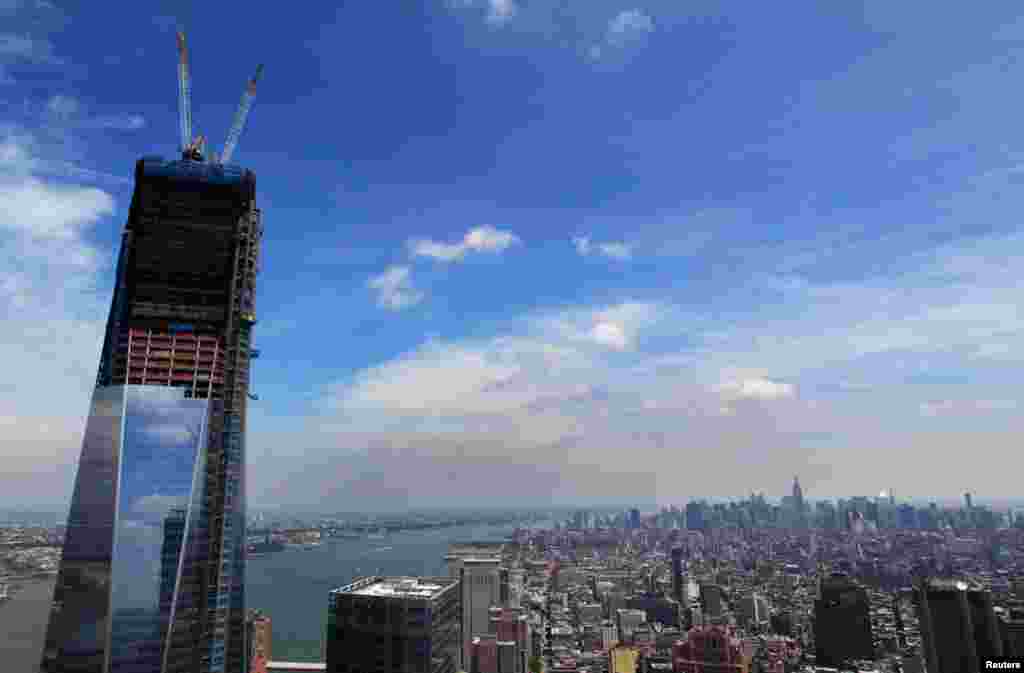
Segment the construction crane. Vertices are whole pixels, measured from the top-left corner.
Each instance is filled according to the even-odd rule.
[[[264,67],[261,63],[257,68],[256,72],[249,82],[243,94],[230,129],[220,158],[219,163],[227,163],[231,159],[243,129],[256,92],[256,87]]]
[[[188,54],[185,35],[183,31],[177,31],[176,36],[179,59],[178,70],[179,92],[179,119],[180,147],[183,158],[193,158],[198,152],[192,141],[191,96],[191,83]],[[202,160],[200,156],[197,160]]]
[[[225,164],[231,159],[243,130],[256,92],[256,86],[264,67],[262,63],[258,66],[255,74],[249,81],[244,91],[223,149],[219,157],[215,152],[208,152],[206,138],[203,134],[194,139],[192,135],[191,85],[191,78],[188,49],[184,32],[179,30],[176,34],[179,59],[178,70],[179,94],[179,119],[180,149],[184,160],[203,162],[207,156],[212,164]]]

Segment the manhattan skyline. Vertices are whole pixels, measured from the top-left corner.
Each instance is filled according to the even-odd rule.
[[[629,501],[667,503],[724,493],[785,493],[796,472],[810,501],[822,494],[872,494],[891,486],[900,498],[972,491],[980,500],[1014,494],[1019,471],[1021,302],[1015,261],[1024,249],[1019,219],[1021,35],[1022,12],[1009,6],[962,8],[868,2],[837,9],[802,3],[771,9],[636,1],[586,3],[437,1],[309,10],[299,16],[250,8],[239,23],[245,49],[225,50],[221,24],[238,21],[238,7],[165,4],[160,17],[127,6],[115,17],[21,1],[0,8],[0,275],[0,360],[10,364],[0,392],[0,507],[55,504],[69,499],[131,190],[131,170],[140,155],[174,155],[174,27],[187,28],[195,56],[196,128],[221,137],[253,57],[266,61],[268,75],[237,161],[261,176],[261,206],[278,226],[268,230],[253,343],[263,352],[254,366],[248,435],[249,503],[349,509]],[[100,27],[123,35],[97,44]]]

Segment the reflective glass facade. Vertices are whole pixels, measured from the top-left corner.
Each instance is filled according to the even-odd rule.
[[[182,389],[162,386],[109,386],[96,389],[87,426],[44,654],[43,670],[48,672],[131,673],[159,673],[174,650],[168,647],[176,622],[194,613],[195,590],[190,585],[206,552],[208,534],[205,507],[207,425],[212,405],[209,399],[185,399]]]
[[[245,546],[245,439],[255,305],[255,285],[263,230],[260,212],[255,203],[255,175],[248,170],[147,157],[136,164],[135,185],[117,264],[116,281],[70,514],[65,548],[42,665],[44,671],[160,671],[164,673],[248,673],[244,584]]]

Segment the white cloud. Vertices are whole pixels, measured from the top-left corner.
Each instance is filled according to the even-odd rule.
[[[602,309],[565,311],[555,316],[543,318],[546,323],[546,327],[561,338],[574,342],[583,342],[609,349],[622,351],[635,349],[638,333],[656,322],[662,309],[656,304],[641,302],[625,302]]]
[[[486,11],[486,20],[488,24],[496,26],[505,24],[512,20],[518,13],[519,7],[516,0],[448,0],[448,5],[455,9],[482,8]]]
[[[67,120],[74,116],[79,110],[79,105],[77,100],[68,96],[58,94],[51,97],[47,104],[47,112],[61,120]]]
[[[131,511],[139,513],[157,516],[165,516],[173,509],[179,509],[186,508],[188,504],[188,496],[174,496],[155,494],[140,497],[133,502],[131,507]]]
[[[488,0],[488,10],[487,21],[493,25],[496,24],[500,25],[505,23],[512,19],[518,12],[518,7],[515,0]]]
[[[612,259],[621,260],[627,260],[632,258],[633,252],[632,246],[624,242],[616,242],[594,243],[589,236],[578,236],[571,239],[576,251],[582,256],[587,256],[593,254],[598,254]]]
[[[401,310],[418,304],[423,298],[423,293],[414,287],[411,280],[411,268],[403,265],[394,265],[389,267],[381,274],[373,277],[367,282],[367,286],[377,292],[378,305],[391,310]]]
[[[55,239],[65,241],[80,241],[82,228],[95,222],[98,218],[111,215],[114,208],[113,198],[107,193],[95,188],[46,184],[38,179],[30,178],[24,180],[0,183],[0,200],[4,205],[4,212],[0,213],[0,229],[27,235],[33,239]],[[0,159],[11,157],[17,161],[19,149],[0,145]],[[21,245],[29,245],[30,239],[25,239]],[[80,258],[77,254],[73,260],[64,259],[65,263]]]
[[[641,37],[653,31],[654,25],[652,18],[639,9],[630,9],[621,12],[609,21],[608,32],[609,42],[618,45]]]
[[[12,13],[27,8],[46,10],[57,10],[58,8],[52,3],[47,0],[0,0],[0,13]]]
[[[145,428],[145,433],[151,440],[167,447],[172,447],[189,446],[191,440],[195,439],[195,431],[178,423],[165,423],[161,424],[151,424]]]
[[[460,242],[451,244],[425,239],[418,239],[410,240],[407,244],[410,254],[415,257],[426,257],[445,262],[460,261],[469,253],[473,252],[492,253],[500,253],[519,241],[518,237],[507,231],[501,231],[490,225],[484,225],[469,230]]]
[[[613,243],[600,244],[598,247],[602,254],[613,259],[626,260],[632,258],[632,247],[624,243]]]
[[[619,350],[624,350],[629,347],[630,341],[622,325],[611,322],[598,322],[591,330],[589,334],[591,339],[598,344]]]
[[[138,130],[145,127],[146,123],[144,118],[140,115],[134,114],[119,116],[102,116],[80,121],[78,125],[84,128],[90,128],[112,130]]]
[[[60,62],[54,57],[51,43],[44,39],[34,38],[28,35],[21,35],[10,33],[2,33],[0,37],[0,57],[5,57],[28,61],[44,63],[55,63]]]
[[[626,47],[643,43],[654,29],[654,23],[652,17],[637,8],[622,11],[609,20],[603,36],[597,43],[592,45],[587,49],[586,56],[591,62],[597,62],[610,55],[621,52]]]
[[[139,114],[91,116],[80,114],[83,108],[77,99],[58,93],[50,98],[46,106],[46,111],[53,121],[63,126],[84,129],[115,130],[139,130],[145,126],[145,119]]]
[[[792,384],[773,381],[766,378],[751,378],[749,379],[729,381],[720,384],[715,388],[724,398],[731,401],[747,400],[770,401],[794,397],[796,390]]]

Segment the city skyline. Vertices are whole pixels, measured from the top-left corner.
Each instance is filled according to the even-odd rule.
[[[876,493],[891,486],[901,498],[933,493],[1011,495],[1019,472],[1021,303],[1013,263],[1021,254],[1017,82],[1024,23],[1016,7],[938,8],[924,3],[722,8],[710,4],[605,0],[569,9],[553,1],[381,3],[288,16],[232,7],[167,6],[156,20],[141,8],[125,8],[113,21],[124,39],[96,45],[111,17],[27,2],[5,6],[0,45],[0,263],[1,360],[13,363],[0,394],[0,507],[67,502],[72,486],[131,187],[130,170],[140,155],[175,154],[174,27],[187,28],[195,56],[196,129],[217,139],[226,128],[253,58],[265,60],[268,73],[237,161],[261,175],[261,202],[275,223],[264,244],[275,251],[259,291],[260,317],[249,424],[249,499],[252,504],[382,508],[656,500],[760,491],[783,495],[797,472],[809,502],[822,493]],[[244,25],[245,49],[227,49],[219,24]]]

